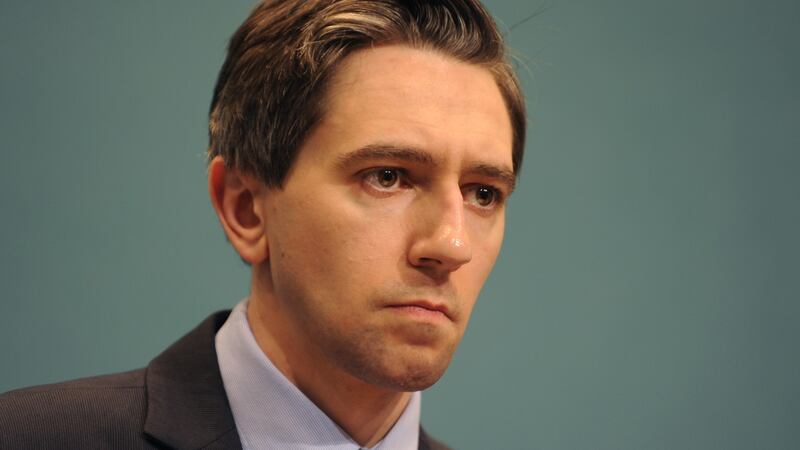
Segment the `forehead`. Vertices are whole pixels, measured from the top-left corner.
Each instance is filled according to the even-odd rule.
[[[377,143],[411,146],[428,150],[438,159],[478,159],[498,165],[511,166],[512,138],[511,124],[506,106],[493,75],[485,68],[460,61],[435,51],[416,49],[400,45],[392,45],[359,50],[346,57],[336,71],[329,85],[319,129],[329,132],[327,150],[352,150],[354,146],[373,145]]]

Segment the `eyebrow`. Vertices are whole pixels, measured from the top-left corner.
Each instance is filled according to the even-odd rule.
[[[346,167],[354,163],[371,160],[380,159],[392,159],[412,162],[420,164],[426,164],[435,165],[437,162],[431,154],[415,148],[403,147],[387,144],[375,144],[366,146],[345,154],[338,157],[337,166],[342,167]]]
[[[499,182],[507,187],[508,191],[506,195],[510,195],[514,190],[516,186],[516,177],[512,170],[487,164],[480,164],[468,168],[467,172],[479,175]]]
[[[337,157],[336,165],[340,168],[345,168],[359,162],[383,159],[389,159],[427,165],[441,165],[440,161],[428,152],[412,147],[389,144],[376,144],[363,147]],[[488,163],[479,163],[466,168],[465,173],[479,175],[503,184],[507,187],[509,196],[516,186],[516,177],[512,169]]]

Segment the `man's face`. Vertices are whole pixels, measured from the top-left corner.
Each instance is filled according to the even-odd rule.
[[[395,390],[416,391],[432,385],[444,372],[466,328],[474,303],[500,251],[504,228],[504,197],[512,188],[512,130],[505,104],[490,72],[437,53],[400,46],[385,46],[356,52],[345,59],[331,83],[322,120],[304,142],[282,189],[271,190],[257,201],[263,202],[269,251],[268,271],[263,272],[282,311],[276,319],[291,330],[294,345],[367,383]]]

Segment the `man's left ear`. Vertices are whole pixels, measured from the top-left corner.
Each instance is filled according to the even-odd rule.
[[[217,156],[209,163],[208,174],[208,187],[211,201],[226,235],[241,258],[251,264],[259,264],[268,259],[269,253],[266,232],[266,218],[262,204],[256,200],[266,187],[261,181],[234,168],[227,168],[221,156]]]

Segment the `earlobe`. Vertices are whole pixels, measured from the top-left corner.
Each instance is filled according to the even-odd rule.
[[[265,189],[263,183],[235,169],[227,168],[221,156],[216,156],[210,163],[208,169],[208,185],[210,198],[224,231],[228,239],[242,259],[251,264],[258,264],[268,259],[268,246],[266,232],[266,218],[262,207],[259,202],[260,195]]]

